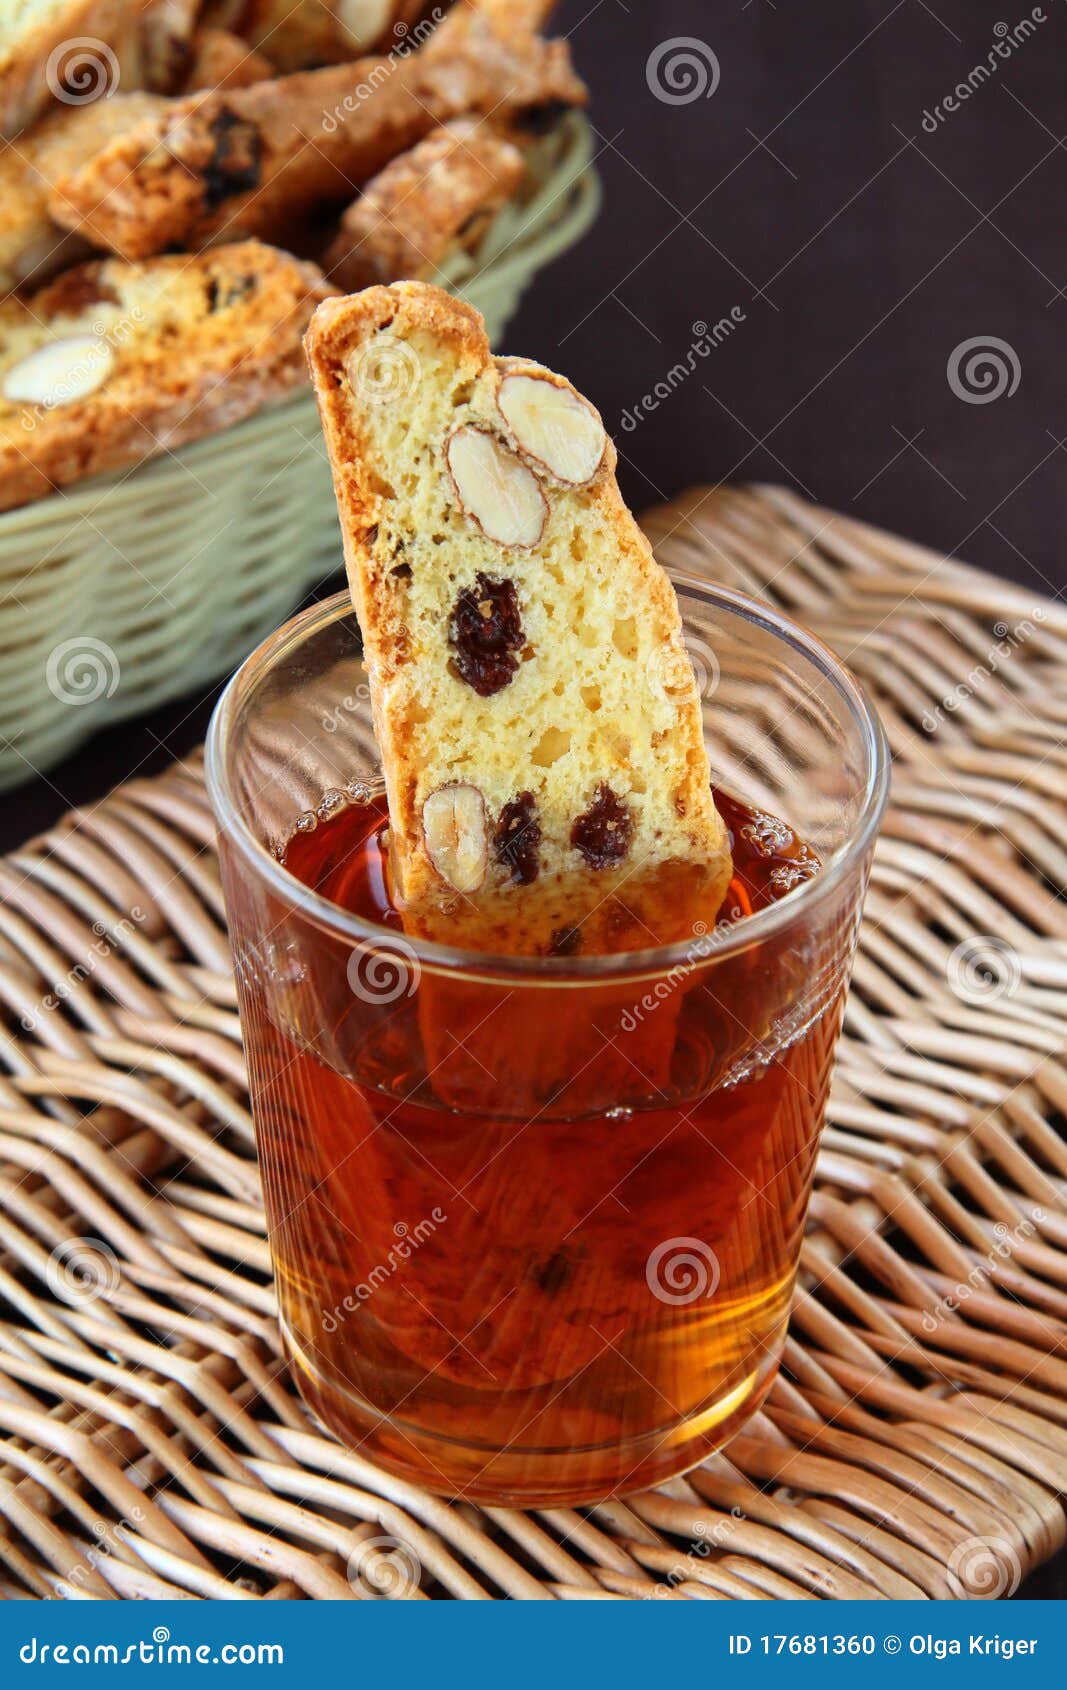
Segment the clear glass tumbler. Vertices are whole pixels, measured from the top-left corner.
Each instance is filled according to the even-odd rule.
[[[688,1468],[727,1440],[767,1392],[781,1351],[870,858],[888,786],[883,732],[861,691],[825,646],[764,606],[695,580],[675,577],[690,654],[703,689],[707,740],[716,786],[752,806],[757,844],[781,817],[821,858],[821,871],[754,916],[660,949],[602,957],[498,958],[416,940],[329,901],[282,866],[287,841],[373,801],[381,788],[356,621],[344,594],[299,616],[254,653],[232,680],[212,721],[208,757],[283,1337],[305,1402],[338,1437],[392,1470],[445,1494],[520,1506],[574,1504],[648,1486]]]

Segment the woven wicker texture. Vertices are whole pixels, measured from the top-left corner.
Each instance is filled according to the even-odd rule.
[[[96,478],[0,517],[0,601],[5,633],[0,689],[0,789],[20,783],[65,756],[103,724],[124,720],[222,676],[283,620],[308,585],[332,571],[341,547],[332,484],[314,402],[309,393],[225,431],[111,477]],[[536,272],[582,235],[596,214],[599,190],[591,164],[593,136],[583,117],[571,113],[530,151],[530,188],[492,221],[475,253],[458,251],[433,279],[470,299],[486,317],[491,339],[497,342]]]
[[[394,1480],[315,1430],[280,1363],[233,986],[209,818],[196,761],[130,785],[16,853],[0,869],[0,984],[8,1025],[0,1093],[0,1542],[3,1594],[112,1597],[969,1597],[1002,1595],[1065,1541],[1060,1489],[1067,1455],[1067,1151],[1056,1130],[1067,1107],[1067,910],[1055,893],[1065,883],[1067,611],[775,490],[696,493],[648,519],[663,559],[765,595],[823,634],[876,692],[896,757],[894,801],[877,857],[783,1369],[762,1411],[721,1455],[663,1490],[584,1510],[528,1514],[448,1503]]]

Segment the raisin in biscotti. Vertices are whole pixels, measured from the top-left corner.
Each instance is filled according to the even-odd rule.
[[[307,379],[300,340],[314,307],[330,292],[316,267],[254,242],[245,242],[194,258],[183,255],[132,265],[116,260],[96,261],[64,273],[26,303],[12,299],[0,306],[0,509],[10,509],[93,474],[120,468],[223,428],[284,397]]]
[[[713,804],[696,682],[684,648],[675,593],[618,493],[614,450],[596,413],[565,381],[534,364],[492,357],[482,321],[473,309],[434,287],[408,282],[326,302],[314,315],[306,343],[335,480],[350,580],[362,631],[389,802],[393,872],[413,930],[505,951],[628,950],[685,936],[714,920],[732,872],[725,830]]]
[[[430,276],[460,241],[474,245],[489,219],[524,181],[526,166],[520,149],[486,125],[465,118],[446,124],[412,149],[391,162],[367,186],[342,219],[339,230],[322,263],[333,282],[346,291],[357,291],[367,286]]]
[[[349,203],[354,190],[443,121],[466,113],[489,114],[501,125],[530,111],[585,100],[585,90],[571,68],[568,48],[484,16],[472,2],[461,0],[422,48],[391,60],[365,59],[238,89],[172,102],[160,116],[114,141],[58,183],[49,206],[54,219],[98,245],[135,259],[179,245],[198,249],[241,234],[276,234],[320,205]]]

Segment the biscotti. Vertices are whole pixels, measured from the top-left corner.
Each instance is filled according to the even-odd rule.
[[[59,106],[39,119],[13,145],[0,150],[0,296],[17,285],[46,280],[48,275],[90,252],[87,242],[57,226],[49,214],[48,203],[58,181],[116,136],[155,114],[164,104],[162,97],[145,93],[119,94],[79,107]]]
[[[467,113],[488,114],[500,125],[532,109],[584,102],[585,89],[573,71],[566,45],[495,24],[474,6],[460,3],[418,52],[299,74],[247,88],[174,102],[158,117],[114,141],[58,184],[50,206],[53,218],[99,245],[133,259],[176,246],[200,248],[241,233],[279,233],[318,204],[348,202],[354,190],[443,121]]]
[[[272,78],[275,69],[266,57],[250,48],[242,38],[226,30],[206,27],[194,32],[189,45],[189,49],[181,80],[182,88],[188,91],[245,87]]]
[[[163,94],[173,94],[182,88],[184,71],[189,59],[192,38],[200,9],[200,0],[151,0],[142,20],[140,35],[141,64],[133,72],[137,79],[132,85]]]
[[[138,76],[138,82],[132,82],[123,61],[123,86],[142,86],[148,90],[172,95],[225,87],[245,87],[276,75],[276,66],[270,58],[254,50],[242,36],[227,30],[201,24],[202,0],[152,0],[142,24],[142,63],[129,74]]]
[[[372,180],[342,218],[338,234],[325,255],[324,268],[333,282],[345,291],[357,291],[372,284],[430,277],[460,240],[473,246],[491,216],[518,188],[527,173],[522,151],[487,125],[462,118],[445,125],[390,164]]]
[[[0,43],[0,135],[15,135],[51,104],[66,83],[77,105],[114,90],[118,83],[120,54],[137,39],[143,12],[156,0],[4,0],[5,28]]]
[[[312,320],[306,344],[335,481],[351,588],[362,632],[389,803],[392,867],[411,932],[511,953],[632,949],[691,935],[714,922],[732,871],[726,831],[713,802],[697,684],[685,649],[674,591],[621,498],[614,475],[615,451],[595,410],[561,378],[524,360],[493,359],[479,314],[438,288],[407,282],[322,304]]]
[[[194,258],[182,255],[132,265],[115,259],[98,261],[67,271],[26,303],[12,299],[0,306],[0,509],[9,509],[88,476],[137,462],[228,426],[285,396],[307,379],[300,341],[314,307],[330,292],[316,267],[250,240]]]
[[[289,72],[354,58],[375,51],[384,51],[408,39],[408,32],[432,11],[426,0],[213,0],[206,11],[207,18],[241,34],[251,44],[263,47],[279,70]],[[440,5],[431,9],[440,15],[446,6]]]
[[[543,31],[551,15],[557,8],[558,0],[476,0],[479,7],[488,17],[507,22],[512,26],[535,32]]]

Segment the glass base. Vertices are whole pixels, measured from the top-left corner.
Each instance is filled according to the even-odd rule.
[[[347,1385],[342,1386],[309,1366],[300,1348],[283,1325],[282,1336],[296,1382],[306,1406],[330,1435],[391,1473],[442,1496],[522,1509],[587,1505],[652,1488],[695,1467],[728,1442],[759,1407],[777,1373],[785,1332],[785,1322],[773,1343],[766,1345],[760,1363],[739,1382],[675,1426],[655,1428],[640,1438],[618,1443],[567,1449],[522,1448],[492,1449],[461,1437],[444,1438],[397,1418],[378,1412]]]

